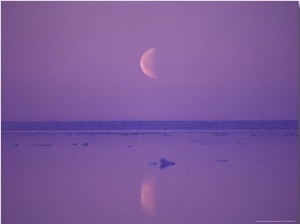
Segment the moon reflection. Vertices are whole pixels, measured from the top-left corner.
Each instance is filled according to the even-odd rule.
[[[147,178],[146,180],[142,182],[141,187],[141,207],[145,214],[149,216],[153,216],[155,213],[155,179],[153,178]]]

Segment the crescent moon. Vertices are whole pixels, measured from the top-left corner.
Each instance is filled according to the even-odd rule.
[[[156,79],[157,79],[157,77],[155,69],[155,54],[157,50],[156,48],[152,48],[148,50],[142,55],[140,62],[140,65],[142,70],[144,74],[151,78]]]

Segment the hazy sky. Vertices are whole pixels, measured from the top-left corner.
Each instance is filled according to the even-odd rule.
[[[227,120],[298,119],[298,1],[292,2],[2,2],[2,46],[1,91],[2,121],[82,120]],[[155,63],[158,79],[152,79],[143,74],[140,67],[140,59],[144,52],[153,47],[157,48]]]

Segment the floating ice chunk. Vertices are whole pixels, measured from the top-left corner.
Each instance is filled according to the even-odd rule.
[[[160,169],[164,169],[168,167],[168,166],[175,165],[175,162],[172,162],[167,160],[163,158],[161,158],[160,161]]]

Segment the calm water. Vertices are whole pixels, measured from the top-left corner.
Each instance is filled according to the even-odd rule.
[[[85,132],[2,132],[2,223],[7,224],[20,223],[24,224],[83,223],[120,223],[124,224],[143,223],[236,224],[258,223],[260,221],[277,221],[298,223],[298,130],[264,131],[253,131],[169,131]],[[176,163],[161,169],[161,158]]]

